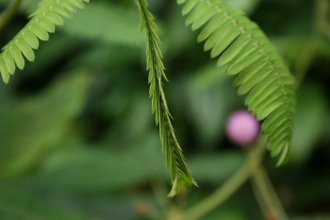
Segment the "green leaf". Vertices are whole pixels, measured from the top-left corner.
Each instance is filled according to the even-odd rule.
[[[20,50],[15,44],[13,44],[9,47],[9,51],[18,68],[22,70],[24,68],[25,64],[25,62]]]
[[[149,68],[149,75],[148,80],[150,84],[149,96],[151,96],[152,102],[152,111],[155,115],[155,121],[159,128],[160,137],[162,145],[162,150],[165,155],[165,162],[167,171],[170,171],[172,186],[172,188],[167,197],[173,197],[179,193],[182,184],[186,189],[190,189],[192,185],[198,186],[197,184],[193,179],[188,169],[180,146],[176,138],[174,129],[171,121],[172,119],[166,100],[162,81],[163,77],[167,82],[167,78],[164,72],[165,68],[161,59],[163,56],[159,48],[160,40],[155,32],[157,28],[153,21],[154,18],[148,10],[142,0],[136,0],[136,3],[139,9],[141,21],[145,30],[147,45],[147,71]]]
[[[9,73],[12,74],[15,72],[15,64],[13,59],[10,53],[5,53],[3,54],[3,58],[5,61],[5,65],[7,68]]]
[[[46,16],[40,16],[35,19],[35,23],[39,25],[48,32],[50,33],[54,33],[55,31],[55,27],[54,23],[53,23],[49,20],[48,20]]]
[[[32,49],[38,49],[39,45],[39,41],[36,35],[34,35],[31,31],[27,30],[25,31],[23,31],[22,34],[23,39],[24,39],[28,42]]]
[[[33,24],[29,25],[29,30],[37,36],[40,40],[44,41],[48,41],[49,39],[49,35],[47,31],[39,25],[37,24]]]
[[[32,49],[28,43],[22,38],[21,39],[17,39],[16,38],[15,43],[22,52],[27,59],[32,62],[33,60],[34,62],[35,57],[34,53]]]
[[[4,58],[5,62],[0,62],[0,69],[3,80],[7,83],[9,79],[7,72],[14,74],[15,69],[15,65],[20,69],[24,69],[25,63],[22,53],[30,61],[34,61],[35,58],[33,50],[39,47],[39,39],[45,41],[49,40],[49,33],[55,32],[55,25],[63,25],[63,20],[60,15],[67,17],[72,17],[72,12],[76,12],[76,7],[83,8],[83,3],[86,0],[42,0],[39,4],[38,9],[33,13],[29,16],[30,20],[27,24],[8,44],[3,47],[2,52],[0,56]]]
[[[6,83],[10,82],[9,81],[9,74],[7,69],[6,68],[5,62],[3,58],[0,58],[0,69],[3,81]]]
[[[295,93],[292,87],[294,80],[289,70],[285,67],[284,62],[277,51],[257,25],[249,20],[241,11],[232,8],[220,0],[189,0],[187,1],[180,1],[180,3],[186,2],[182,10],[183,15],[190,13],[187,18],[186,24],[190,24],[201,17],[204,25],[204,18],[209,18],[206,13],[212,13],[215,9],[216,12],[211,19],[205,19],[206,23],[203,29],[198,37],[198,41],[205,41],[204,50],[211,50],[211,57],[214,58],[220,55],[218,62],[218,66],[222,66],[226,65],[226,72],[230,75],[238,75],[234,83],[235,86],[240,86],[238,90],[239,95],[249,94],[245,102],[252,113],[261,121],[265,120],[262,128],[264,133],[268,135],[268,149],[272,150],[271,155],[275,156],[281,153],[278,165],[283,165],[289,159],[291,141],[293,129],[292,122],[296,104],[295,97]],[[203,26],[201,24],[193,25],[193,29]],[[282,124],[278,123],[278,117],[281,117]]]

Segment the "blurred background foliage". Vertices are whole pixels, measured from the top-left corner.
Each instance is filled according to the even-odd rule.
[[[180,212],[208,195],[229,177],[243,162],[244,158],[241,150],[230,144],[225,135],[225,123],[229,114],[236,110],[245,108],[242,97],[236,97],[236,90],[232,86],[232,78],[225,75],[223,69],[215,67],[215,61],[210,60],[208,54],[202,52],[202,44],[196,44],[196,34],[184,26],[184,20],[175,1],[161,0],[150,0],[150,9],[156,16],[169,80],[165,88],[179,139],[194,177],[200,186],[171,200],[165,198],[169,188],[169,176],[166,172],[157,129],[154,124],[148,92],[144,37],[138,30],[138,12],[132,0],[94,0],[53,34],[49,42],[42,42],[34,63],[27,63],[25,70],[16,72],[9,85],[1,84],[0,92],[0,219],[155,219],[163,212],[168,214]],[[265,31],[284,57],[287,64],[295,74],[308,73],[298,92],[298,109],[295,119],[295,131],[291,162],[283,168],[275,169],[273,160],[266,158],[266,168],[290,217],[298,219],[330,219],[330,73],[330,23],[328,14],[322,29],[318,28],[319,17],[313,0],[227,0],[230,4],[245,11]],[[227,201],[202,219],[259,219],[263,218],[248,182]],[[24,0],[15,18],[0,36],[1,45],[5,45],[26,23],[28,14],[35,10],[38,0]],[[1,11],[5,8],[9,0],[0,0]]]

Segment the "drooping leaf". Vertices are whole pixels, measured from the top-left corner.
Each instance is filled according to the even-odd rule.
[[[23,57],[32,62],[35,57],[33,50],[39,49],[39,40],[45,41],[49,41],[49,33],[55,32],[55,25],[62,25],[63,23],[62,17],[71,18],[78,8],[84,8],[84,3],[90,0],[42,0],[39,4],[37,10],[29,16],[30,20],[24,28],[5,46],[4,46],[0,55],[0,71],[4,82],[8,84],[10,76],[8,73],[13,75],[15,71],[15,64],[19,69],[23,69],[25,65],[25,61]]]
[[[293,130],[293,115],[296,103],[295,98],[295,92],[292,86],[294,79],[278,52],[265,35],[256,24],[248,19],[241,11],[234,9],[221,0],[178,0],[179,5],[184,3],[182,11],[182,15],[188,15],[186,25],[192,25],[193,30],[198,28],[204,26],[198,38],[198,42],[205,41],[204,50],[211,50],[211,57],[215,58],[219,56],[218,61],[218,66],[225,66],[227,74],[232,75],[238,75],[234,84],[239,87],[238,94],[243,95],[248,94],[245,103],[253,114],[257,116],[258,120],[264,121],[262,129],[268,138],[268,147],[273,157],[277,156],[281,153],[278,166],[285,164],[288,161]]]
[[[157,30],[153,15],[146,9],[148,5],[146,0],[135,0],[140,12],[140,30],[145,31],[145,35],[147,43],[146,60],[147,58],[147,70],[149,70],[149,82],[150,84],[149,95],[152,100],[152,111],[155,115],[156,126],[158,124],[162,148],[162,150],[165,155],[166,167],[167,171],[170,171],[172,184],[172,189],[168,196],[173,197],[179,193],[181,183],[189,191],[193,185],[197,186],[197,183],[193,179],[188,168],[181,148],[177,140],[173,126],[171,121],[172,117],[169,111],[164,92],[162,79],[168,81],[165,74],[165,68],[162,61],[163,56],[159,46],[161,42],[155,31]]]

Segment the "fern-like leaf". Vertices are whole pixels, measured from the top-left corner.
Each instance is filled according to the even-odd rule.
[[[238,93],[240,95],[248,94],[245,103],[252,112],[260,121],[264,120],[262,127],[263,132],[268,136],[268,147],[273,157],[282,153],[278,162],[278,166],[282,165],[288,161],[293,130],[293,122],[292,118],[295,110],[295,93],[293,88],[294,78],[284,63],[281,57],[277,51],[257,25],[248,19],[243,12],[232,8],[226,4],[221,0],[178,0],[178,4],[185,3],[182,12],[183,15],[189,14],[186,20],[186,25],[192,25],[192,29],[195,30],[205,26],[198,37],[198,42],[206,41],[204,47],[205,51],[211,50],[211,58],[215,58],[219,56],[218,62],[218,66],[226,65],[226,72],[230,75],[238,75],[234,83],[235,86],[239,86]]]
[[[172,117],[171,117],[164,93],[162,81],[163,77],[167,81],[165,73],[165,68],[162,61],[163,56],[159,46],[161,42],[156,33],[157,27],[153,20],[155,19],[152,14],[147,10],[147,0],[136,0],[136,3],[139,9],[140,15],[140,32],[145,31],[145,35],[147,43],[147,49],[146,53],[147,61],[147,70],[149,70],[149,80],[150,86],[149,95],[152,100],[152,111],[155,115],[155,119],[156,123],[159,127],[160,136],[162,145],[162,150],[165,155],[166,169],[171,172],[172,189],[167,197],[172,197],[179,193],[181,184],[188,190],[190,190],[192,185],[198,186],[191,176],[186,164],[182,151],[176,138],[174,129],[171,121]]]
[[[25,65],[24,57],[28,60],[32,62],[35,58],[34,50],[38,49],[39,45],[39,40],[46,41],[49,39],[49,33],[55,33],[55,26],[63,25],[63,17],[71,18],[78,8],[84,8],[84,2],[89,2],[89,0],[42,0],[39,5],[37,10],[29,16],[30,20],[24,28],[5,46],[4,46],[0,55],[0,70],[4,83],[9,83],[10,74],[13,75],[17,66],[19,69],[23,69]]]

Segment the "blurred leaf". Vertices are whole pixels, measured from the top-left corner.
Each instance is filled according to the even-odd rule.
[[[225,67],[222,67],[216,68],[216,63],[214,62],[210,62],[194,73],[189,80],[189,84],[195,89],[204,90],[211,88],[215,86],[219,87],[222,85],[220,84],[228,83],[229,79],[230,79],[225,72]]]
[[[318,86],[314,84],[308,84],[301,88],[298,94],[298,100],[297,113],[295,114],[294,121],[295,129],[293,137],[292,150],[292,162],[302,162],[309,158],[312,154],[312,151],[317,147],[317,143],[323,135],[326,128],[327,123],[326,119],[328,114],[327,109],[327,101],[324,90]]]
[[[64,59],[67,59],[68,56],[76,50],[79,45],[78,42],[72,42],[72,38],[69,37],[63,34],[55,34],[51,36],[51,40],[47,42],[40,42],[40,46],[38,50],[35,51],[36,55],[35,62],[30,63],[26,63],[26,69],[17,73],[22,75],[20,77],[34,77],[34,80],[43,80],[46,76],[48,70],[53,67]],[[14,80],[19,77],[14,77]],[[44,43],[48,45],[43,46]]]
[[[154,125],[150,109],[150,102],[146,95],[148,92],[148,88],[136,83],[137,81],[132,77],[136,77],[136,73],[127,73],[132,80],[133,81],[127,81],[127,76],[112,79],[118,83],[111,83],[110,85],[111,89],[108,89],[108,92],[97,106],[98,112],[103,114],[111,120],[111,125],[116,128],[106,131],[105,139],[111,143],[117,145],[118,141],[124,141],[125,143],[132,140],[137,140],[144,139],[144,137],[149,135],[150,131],[157,131],[157,129]]]
[[[0,0],[0,5],[4,7],[8,5],[10,2],[10,0]]]
[[[229,110],[233,108],[233,104],[239,103],[240,99],[236,97],[236,93],[230,84],[230,78],[225,73],[223,68],[217,68],[215,63],[211,62],[195,72],[190,78],[186,87],[189,113],[188,114],[189,119],[195,124],[196,134],[199,138],[201,147],[210,149],[216,147],[215,143],[223,137],[225,124],[225,118]]]
[[[204,182],[213,183],[217,185],[222,182],[228,178],[242,165],[244,161],[244,157],[241,153],[236,151],[230,152],[225,152],[201,155],[190,158],[188,158],[189,166],[192,173],[198,182]]]
[[[330,215],[323,215],[325,216],[319,215],[310,215],[306,216],[298,217],[293,217],[292,220],[328,220],[330,219]]]
[[[251,14],[256,7],[257,7],[260,2],[260,0],[225,0],[225,2],[226,2],[233,7],[241,10],[248,14]]]
[[[75,211],[66,210],[66,209],[50,205],[38,199],[20,192],[2,188],[0,190],[0,219],[9,220],[35,220],[39,219],[50,220],[57,220],[61,219],[66,220],[77,220],[90,219]]]
[[[132,48],[119,45],[110,45],[106,43],[102,42],[98,42],[91,47],[84,51],[76,55],[76,57],[72,59],[72,66],[78,66],[82,65],[91,69],[96,70],[113,70],[105,73],[107,75],[111,75],[116,73],[113,69],[124,69],[123,66],[127,66],[136,63],[136,58],[140,56],[140,51]]]
[[[77,142],[77,143],[64,145],[53,152],[46,158],[39,169],[30,181],[43,186],[50,186],[53,188],[58,188],[78,192],[88,192],[90,193],[103,191],[124,189],[128,187],[137,185],[146,182],[147,178],[155,173],[163,170],[163,158],[159,150],[160,146],[157,134],[155,134],[144,139],[144,141],[128,148],[123,146],[119,149],[108,149],[99,145],[88,145]]]
[[[74,15],[74,19],[66,19],[64,25],[58,28],[58,30],[66,32],[72,36],[92,40],[102,41],[113,44],[118,44],[127,46],[140,47],[144,46],[144,36],[139,31],[139,16],[132,3],[130,7],[123,7],[107,2],[93,2],[85,5],[85,9]],[[40,0],[30,0],[23,2],[22,7],[27,14],[33,12]]]
[[[160,31],[160,36],[163,42],[161,46],[163,50],[164,56],[168,60],[177,56],[181,53],[188,50],[191,45],[196,45],[196,37],[191,32],[190,28],[185,26],[184,21],[184,17],[181,15],[180,8],[175,5],[170,10],[171,16],[169,16],[168,21],[161,26],[157,32],[158,34]],[[171,74],[170,72],[169,70],[169,74]]]
[[[85,9],[75,15],[74,19],[67,20],[65,25],[60,29],[74,36],[82,38],[101,40],[109,43],[127,45],[127,46],[142,47],[144,44],[144,37],[139,31],[139,18],[138,14],[133,6],[129,8],[124,8],[108,3],[93,2],[90,4],[86,5]],[[111,60],[111,57],[107,58]]]
[[[272,39],[272,40],[276,45],[277,47],[286,59],[286,60],[291,62],[286,63],[289,65],[294,62],[295,62],[298,57],[300,57],[296,55],[299,54],[303,47],[304,48],[305,48],[307,43],[311,40],[309,35],[290,35],[286,36],[278,37]],[[319,45],[319,46],[316,51],[316,57],[319,57],[330,58],[330,43],[325,40],[322,40]]]
[[[23,98],[11,103],[8,103],[1,108],[0,121],[2,126],[0,128],[0,179],[7,178],[19,175],[31,168],[49,148],[60,141],[68,134],[71,124],[80,112],[85,102],[86,91],[91,77],[86,72],[80,71],[76,72],[62,77],[40,94]]]
[[[162,176],[166,179],[167,175],[163,170],[163,158],[157,147],[159,144],[158,136],[155,134],[144,139],[144,141],[128,148],[123,146],[121,149],[106,149],[102,146],[90,146],[78,143],[63,146],[56,150],[45,159],[40,168],[32,178],[30,178],[31,183],[44,186],[77,192],[93,193],[111,190],[120,190],[145,183],[156,174]],[[189,168],[199,182],[206,182],[218,184],[223,181],[235,172],[243,162],[243,156],[238,152],[226,152],[228,153],[199,155],[188,159],[190,165]]]

